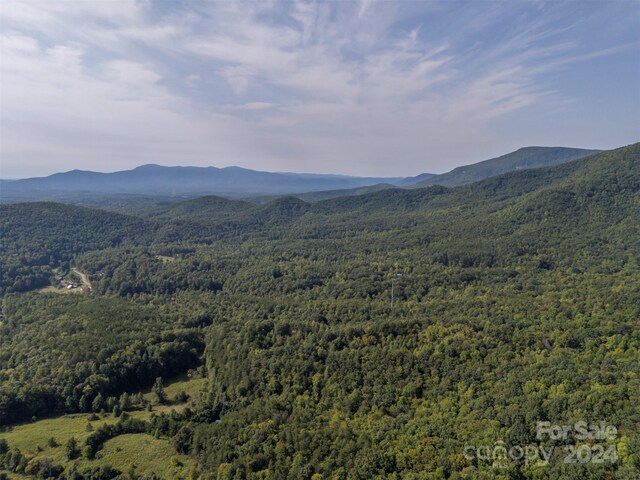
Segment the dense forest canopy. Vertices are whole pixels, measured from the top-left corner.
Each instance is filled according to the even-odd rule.
[[[516,171],[459,187],[393,188],[311,202],[287,196],[262,204],[210,197],[143,207],[128,215],[56,203],[0,205],[2,318],[0,322],[0,426],[48,415],[111,408],[122,394],[198,366],[210,380],[195,410],[149,426],[133,422],[100,435],[147,431],[170,436],[177,450],[191,455],[202,478],[253,479],[620,478],[637,478],[640,462],[640,143],[551,167]],[[535,437],[537,421],[563,425],[605,421],[617,428],[617,436],[603,446],[615,446],[618,458],[610,462],[564,463],[560,450],[544,467],[516,459],[496,468],[492,459],[471,458],[464,452],[468,445],[549,446],[555,443]],[[41,289],[75,269],[88,275],[92,290],[76,295]]]

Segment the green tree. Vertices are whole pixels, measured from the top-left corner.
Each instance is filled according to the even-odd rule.
[[[95,413],[100,412],[104,405],[104,399],[101,393],[97,393],[99,394],[93,399],[92,406],[92,411]]]
[[[164,388],[163,381],[161,377],[157,377],[152,390],[156,397],[156,399],[159,404],[163,404],[167,401],[167,397]]]
[[[86,395],[82,395],[79,401],[79,408],[81,412],[86,412],[90,411],[91,403],[90,398]]]
[[[119,407],[121,411],[126,411],[130,409],[131,409],[131,399],[130,395],[126,392],[125,392],[121,395],[119,403]]]
[[[68,460],[72,460],[76,458],[81,454],[78,442],[76,438],[72,436],[67,442],[65,446],[65,454]]]

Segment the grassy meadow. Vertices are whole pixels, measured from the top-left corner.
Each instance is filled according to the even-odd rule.
[[[76,466],[81,470],[88,467],[110,466],[126,473],[134,473],[144,476],[154,473],[165,479],[188,478],[193,467],[193,462],[188,456],[176,454],[167,438],[156,438],[148,434],[124,434],[108,440],[93,461],[82,456],[72,461],[68,460],[65,453],[65,446],[71,437],[75,437],[79,445],[83,445],[86,439],[95,429],[104,424],[114,424],[119,420],[110,413],[97,415],[98,419],[91,421],[90,414],[73,414],[42,419],[13,426],[8,431],[0,432],[0,439],[5,439],[12,448],[17,447],[24,454],[31,458],[50,457],[54,464],[63,465],[68,470]],[[206,382],[205,378],[190,378],[185,374],[168,381],[165,387],[168,403],[161,405],[156,403],[154,394],[149,390],[143,391],[144,398],[153,404],[151,411],[137,410],[127,412],[130,417],[149,421],[151,415],[174,410],[180,411],[189,406],[193,406]],[[178,402],[174,399],[181,392],[185,392],[189,397],[186,402]],[[31,478],[28,476],[6,472],[10,478]]]

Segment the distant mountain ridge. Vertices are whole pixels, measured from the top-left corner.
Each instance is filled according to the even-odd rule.
[[[592,197],[594,192],[601,192],[605,199],[598,200],[606,211],[593,217],[593,221],[633,215],[637,202],[613,203],[609,200],[624,195],[637,198],[640,155],[640,143],[591,156],[583,161],[566,162],[548,167],[514,171],[455,188],[435,185],[420,189],[388,188],[361,194],[306,201],[294,196],[282,196],[263,204],[214,196],[207,196],[159,206],[141,216],[121,215],[104,212],[95,223],[98,229],[104,227],[114,231],[111,243],[129,242],[137,238],[128,231],[139,227],[138,223],[144,222],[160,242],[182,238],[203,241],[279,227],[296,228],[296,232],[287,230],[287,235],[299,235],[303,238],[314,238],[318,235],[342,237],[345,229],[377,228],[396,226],[419,225],[436,214],[445,225],[450,215],[454,214],[472,222],[479,214],[512,228],[510,219],[547,217],[551,211],[564,222],[569,222],[573,211],[581,210],[590,203],[579,199]],[[0,217],[8,212],[18,212],[14,223],[4,223],[5,232],[31,229],[30,223],[20,222],[34,211],[42,211],[40,222],[52,227],[65,223],[61,218],[69,212],[81,223],[91,209],[47,202],[0,206]],[[497,208],[504,213],[496,217],[491,216]],[[55,215],[48,210],[57,208],[63,213]],[[84,239],[83,244],[91,244],[96,239]],[[60,235],[63,245],[68,235]],[[564,224],[559,221],[556,226],[560,228]],[[564,211],[571,204],[572,211]],[[74,225],[66,226],[73,232]]]
[[[106,194],[142,194],[165,195],[203,194],[242,195],[302,193],[314,191],[344,189],[363,187],[383,183],[395,184],[403,178],[389,178],[357,177],[344,175],[283,173],[257,171],[234,166],[222,168],[212,167],[171,167],[149,164],[129,170],[106,173],[78,170],[54,174],[49,176],[2,182],[3,195],[32,195],[38,198],[48,193],[63,192],[90,192]]]
[[[359,195],[390,188],[420,188],[433,185],[450,186],[462,185],[516,170],[556,165],[588,156],[601,151],[560,147],[524,147],[514,152],[474,164],[460,167],[441,175],[425,173],[412,177],[397,177],[385,178],[338,175],[257,171],[235,166],[222,168],[212,167],[170,167],[151,164],[144,165],[128,170],[107,173],[79,170],[73,170],[44,177],[0,181],[0,203],[42,200],[51,200],[84,204],[88,200],[100,202],[102,197],[131,195],[165,197],[194,197],[208,195],[242,198],[256,198],[259,204],[273,196],[294,195],[307,201],[316,201],[343,196]]]
[[[595,150],[561,147],[546,147],[533,146],[522,148],[502,156],[472,164],[458,167],[451,171],[443,174],[428,177],[410,185],[413,189],[432,185],[451,186],[463,185],[513,171],[524,169],[544,167],[567,162],[602,152],[602,150]]]
[[[448,226],[448,220],[452,215],[467,222],[475,222],[479,218],[489,219],[508,231],[513,228],[512,219],[534,219],[553,211],[558,220],[554,226],[560,229],[574,221],[573,213],[588,208],[595,212],[595,204],[599,202],[603,211],[590,220],[598,221],[616,218],[632,217],[637,200],[616,204],[608,202],[617,196],[637,197],[640,154],[640,143],[591,156],[587,159],[539,168],[515,171],[454,188],[435,185],[419,189],[389,188],[362,194],[320,199],[309,202],[293,196],[279,197],[261,205],[246,201],[232,200],[212,196],[189,200],[162,207],[153,215],[153,220],[176,222],[176,227],[169,228],[164,232],[168,238],[175,238],[189,234],[194,238],[207,239],[238,235],[245,232],[284,227],[287,235],[308,239],[322,237],[343,238],[345,230],[354,234],[364,229],[380,229],[407,228],[437,220],[441,226]],[[594,192],[601,192],[606,199],[587,201]],[[501,215],[494,216],[494,211],[502,211]]]

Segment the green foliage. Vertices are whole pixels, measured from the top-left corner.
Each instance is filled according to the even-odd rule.
[[[75,437],[71,437],[67,442],[65,446],[65,454],[68,460],[74,460],[81,454],[78,442]]]
[[[188,425],[180,428],[176,434],[171,438],[171,442],[176,452],[184,454],[190,453],[193,441],[193,429]]]
[[[12,205],[0,205],[0,235],[3,253],[0,257],[0,297],[5,293],[27,291],[49,284],[50,279],[53,275],[52,268],[66,265],[80,252],[105,248],[130,243],[144,241],[145,235],[145,223],[141,220],[128,216],[80,207],[43,202]]]
[[[163,382],[161,377],[156,378],[156,379],[152,390],[156,398],[157,403],[162,404],[166,403],[167,397],[164,388]]]
[[[577,478],[630,478],[640,467],[640,328],[640,144],[550,168],[519,171],[456,188],[386,189],[368,194],[310,203],[288,197],[259,206],[210,198],[155,209],[145,221],[126,216],[124,223],[144,233],[134,239],[95,245],[57,257],[88,272],[95,290],[89,295],[65,296],[36,293],[4,295],[0,340],[0,423],[61,411],[125,411],[117,423],[94,428],[82,451],[91,460],[117,436],[147,434],[170,441],[176,454],[191,454],[206,478],[278,479]],[[464,456],[465,445],[492,445],[499,440],[509,445],[539,444],[534,428],[540,419],[562,424],[604,420],[618,427],[619,463],[563,465],[561,457],[540,471],[516,460],[502,470]],[[144,406],[145,398],[128,394],[144,383],[159,399],[175,398],[156,379],[197,367],[203,355],[208,387],[197,404],[178,413],[154,415],[147,424],[128,417],[127,410]],[[34,213],[29,229],[11,232],[13,259],[28,255],[26,234],[40,231],[42,219]],[[28,462],[7,446],[3,461],[11,472],[26,470]],[[46,234],[34,235],[34,251],[49,248]],[[390,305],[391,278],[395,279],[395,306]],[[50,269],[55,264],[39,259],[32,265]],[[30,207],[45,211],[56,207],[48,204]],[[14,219],[10,206],[2,214]],[[87,239],[94,227],[88,219]]]
[[[173,376],[197,365],[204,345],[201,333],[195,328],[182,328],[176,320],[177,313],[149,302],[132,303],[117,298],[29,294],[7,296],[2,304],[6,321],[0,327],[0,381],[3,387],[0,393],[0,425],[28,418],[57,412],[96,411],[102,402],[107,406],[105,397],[152,384],[159,375]],[[126,398],[122,410],[130,409],[131,400]]]
[[[550,166],[574,160],[598,153],[598,150],[591,150],[557,147],[526,147],[499,157],[469,165],[458,167],[447,173],[433,176],[412,186],[415,187],[424,187],[430,185],[457,186],[466,184],[513,171]]]
[[[130,433],[146,433],[149,429],[149,424],[143,420],[130,418],[126,419],[121,415],[121,420],[114,424],[105,424],[94,431],[85,441],[85,446],[83,450],[83,455],[89,459],[93,459],[98,451],[106,441],[119,435]]]

